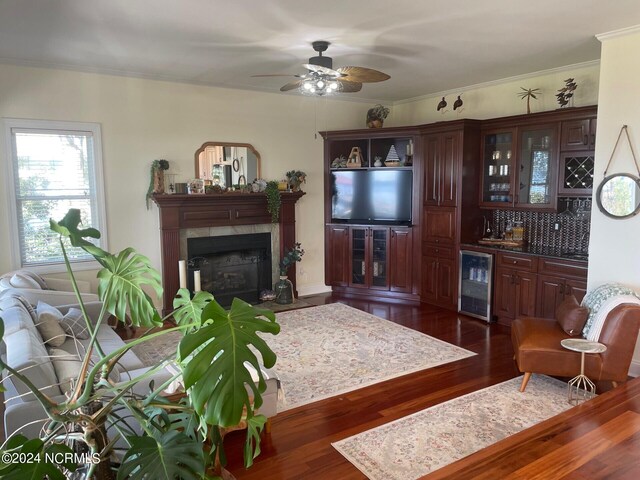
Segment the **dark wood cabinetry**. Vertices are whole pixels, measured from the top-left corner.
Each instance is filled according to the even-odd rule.
[[[500,323],[509,325],[513,319],[519,316],[536,316],[548,318],[555,318],[555,310],[567,295],[573,294],[580,302],[586,293],[587,275],[587,263],[557,258],[499,252],[496,256],[496,267],[494,297],[494,311]]]
[[[519,316],[535,316],[536,302],[536,279],[537,258],[532,256],[519,255],[508,253],[497,253],[496,260],[494,311],[500,323],[510,324],[513,319]]]
[[[413,254],[413,230],[409,228],[390,227],[390,260],[389,264],[390,280],[390,292],[411,293],[413,288],[413,265],[414,261]]]
[[[457,252],[462,234],[469,234],[463,227],[460,220],[461,211],[465,209],[469,223],[464,227],[469,228],[480,215],[477,206],[477,191],[479,128],[479,122],[459,121],[444,125],[438,125],[426,131],[423,137],[424,163],[424,179],[422,235],[422,277],[421,300],[433,304],[452,309],[457,308],[458,272]]]
[[[458,170],[461,166],[460,150],[461,146],[461,131],[453,131],[436,134],[426,135],[424,139],[425,163],[424,204],[431,206],[444,206],[455,207],[458,203]]]
[[[482,143],[482,163],[480,206],[486,208],[514,208],[530,210],[534,209],[550,211],[557,210],[557,196],[585,196],[591,194],[593,181],[593,152],[595,143],[596,107],[582,107],[560,111],[490,120],[483,122]]]
[[[325,274],[326,280],[329,285],[341,287],[348,286],[350,275],[350,248],[349,227],[345,225],[328,225],[326,228],[325,242],[329,249],[332,261],[325,262]]]
[[[581,150],[593,150],[595,147],[595,142],[597,121],[595,117],[582,119],[571,120],[562,122],[561,137],[561,143],[560,148],[562,151]]]
[[[325,262],[325,275],[327,284],[336,287],[347,287],[354,290],[405,293],[411,293],[413,289],[413,231],[412,227],[354,226],[338,224],[326,225],[326,248],[331,261]]]
[[[545,258],[540,261],[537,288],[537,304],[536,315],[545,318],[555,318],[555,310],[560,303],[569,295],[574,295],[579,303],[586,293],[587,281],[587,265],[583,262],[575,262],[570,260]]]

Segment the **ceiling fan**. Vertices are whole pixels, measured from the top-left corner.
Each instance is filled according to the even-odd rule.
[[[311,46],[319,55],[309,58],[309,63],[303,65],[309,72],[299,75],[284,75],[278,74],[256,75],[252,77],[293,76],[299,79],[288,83],[280,88],[282,92],[299,89],[302,94],[321,96],[342,92],[349,93],[361,91],[362,83],[380,82],[388,80],[391,76],[377,70],[355,66],[349,66],[333,69],[333,61],[331,57],[323,56],[330,43],[326,41],[314,41]]]

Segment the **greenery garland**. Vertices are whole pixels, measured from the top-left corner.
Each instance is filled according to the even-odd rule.
[[[154,176],[156,170],[169,170],[169,161],[162,159],[158,160],[154,160],[151,165],[150,172],[150,182],[146,196],[146,206],[148,211],[150,207],[149,201],[153,195],[154,185]]]
[[[268,210],[271,215],[272,223],[277,223],[279,220],[279,215],[281,204],[281,199],[280,192],[278,188],[278,181],[268,181],[266,187],[264,191],[267,198]]]

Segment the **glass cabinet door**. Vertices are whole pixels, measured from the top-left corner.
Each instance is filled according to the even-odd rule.
[[[535,128],[525,129],[520,134],[520,148],[517,199],[519,205],[544,208],[555,207],[556,195],[556,181],[557,167],[554,163],[557,137],[555,126],[540,126]]]
[[[388,233],[388,229],[371,229],[372,255],[371,287],[380,287],[386,289],[388,289]]]
[[[483,160],[482,203],[486,205],[493,205],[498,206],[507,204],[510,205],[513,201],[513,180],[514,176],[513,167],[513,163],[515,152],[514,147],[514,133],[511,131],[504,131],[500,132],[491,132],[484,135],[483,144]]]
[[[351,227],[351,273],[350,286],[366,286],[366,277],[367,273],[366,260],[366,246],[368,238],[368,227],[358,228]]]

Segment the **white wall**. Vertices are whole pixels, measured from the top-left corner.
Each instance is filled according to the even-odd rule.
[[[573,107],[598,104],[598,89],[599,67],[598,61],[547,71],[535,73],[464,88],[456,91],[444,92],[396,103],[386,125],[392,126],[421,124],[462,118],[485,119],[526,113],[526,100],[521,100],[517,94],[521,91],[521,87],[541,90],[537,100],[531,100],[531,113],[554,110],[559,108],[555,95],[560,88],[564,86],[564,80],[571,77],[579,84],[575,92]],[[461,109],[453,110],[453,104],[459,94],[464,102]],[[444,95],[448,106],[438,113],[437,106]]]
[[[640,47],[640,26],[624,31],[599,37],[602,42],[600,84],[594,185],[599,185],[603,178],[603,173],[611,154],[622,124],[627,126],[636,155],[640,155],[640,89],[637,82],[640,77],[640,63],[637,58]],[[640,215],[629,219],[621,220],[610,219],[602,214],[595,205],[592,211],[589,262],[588,289],[609,282],[617,282],[625,284],[640,292]],[[618,147],[608,174],[622,172],[638,174],[632,159],[628,144],[624,138]],[[640,375],[640,342],[637,347],[631,371],[635,376]]]
[[[159,269],[161,258],[157,207],[147,212],[144,199],[148,185],[150,162],[161,157],[170,161],[170,173],[178,173],[178,179],[194,177],[194,152],[206,141],[245,142],[252,144],[262,156],[262,176],[267,179],[280,179],[288,169],[300,169],[307,173],[306,195],[297,206],[297,235],[306,252],[298,272],[299,289],[303,294],[324,288],[323,221],[323,146],[321,137],[314,138],[315,130],[363,128],[368,104],[344,101],[319,100],[295,95],[253,92],[67,71],[0,65],[0,117],[96,122],[102,125],[104,165],[110,250],[114,252],[130,245],[149,257]],[[9,225],[6,194],[0,194],[0,273],[11,269]],[[2,177],[6,176],[6,144],[1,138],[0,169]],[[95,272],[83,272],[80,277],[89,279],[95,277]]]

